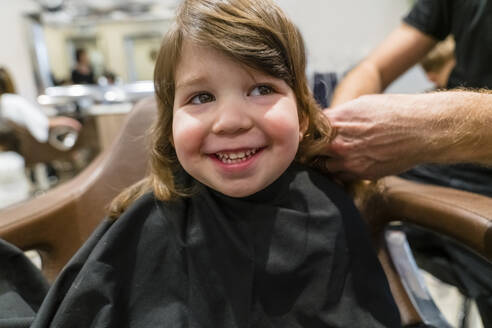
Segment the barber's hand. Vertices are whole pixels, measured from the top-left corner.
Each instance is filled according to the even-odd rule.
[[[78,132],[81,130],[82,126],[80,122],[72,118],[64,116],[56,116],[49,119],[49,125],[50,129],[56,128],[59,127],[65,127],[75,131]]]
[[[412,103],[412,97],[405,95],[367,95],[325,110],[325,114],[336,131],[336,136],[332,143],[327,146],[325,155],[330,157],[325,164],[327,170],[332,172],[342,180],[363,179],[374,179],[402,172],[425,160],[425,153],[430,142],[427,138],[425,128],[427,123],[425,119],[419,116]]]
[[[58,116],[56,117],[50,118],[49,122],[50,130],[48,142],[57,149],[62,151],[66,151],[72,148],[75,144],[78,138],[79,133],[82,127],[81,123],[73,118],[62,116]]]

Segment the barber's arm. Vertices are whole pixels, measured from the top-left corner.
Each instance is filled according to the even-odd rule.
[[[420,61],[431,48],[436,44],[436,40],[413,27],[404,23],[396,29],[365,59],[351,71],[347,75],[342,81],[335,91],[331,105],[334,106],[366,94],[380,93],[393,81],[411,67]]]
[[[336,139],[326,148],[326,155],[331,157],[326,163],[326,168],[344,179],[355,179],[362,178],[375,179],[383,176],[400,173],[420,163],[451,163],[470,162],[492,166],[492,112],[492,93],[488,92],[449,91],[415,95],[367,95],[324,111],[331,124],[337,131]]]

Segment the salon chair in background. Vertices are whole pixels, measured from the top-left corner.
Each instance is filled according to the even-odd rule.
[[[98,132],[94,120],[87,120],[80,131],[71,130],[69,127],[59,126],[50,130],[48,142],[38,142],[25,127],[9,122],[13,135],[17,141],[17,146],[15,151],[23,157],[27,172],[31,179],[33,195],[39,192],[44,192],[60,182],[65,181],[78,173],[90,163],[97,155],[100,151]]]
[[[41,162],[51,162],[57,160],[64,160],[68,161],[73,160],[74,153],[83,149],[88,149],[94,153],[98,153],[98,133],[94,122],[85,122],[83,127],[77,135],[71,136],[70,131],[61,131],[57,134],[50,131],[50,137],[48,142],[44,143],[37,141],[26,128],[13,124],[11,124],[19,141],[19,153],[24,157],[27,168]],[[64,142],[65,138],[74,140]]]
[[[145,132],[155,116],[155,103],[153,99],[147,99],[137,104],[127,119],[125,124],[111,147],[98,155],[94,161],[73,179],[29,201],[0,210],[0,237],[24,250],[37,250],[41,256],[44,275],[51,281],[55,278],[63,266],[88,237],[104,216],[108,202],[124,188],[139,180],[146,173],[147,159],[147,153],[145,145]]]

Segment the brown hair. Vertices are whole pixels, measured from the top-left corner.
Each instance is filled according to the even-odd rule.
[[[113,201],[110,211],[110,217],[117,217],[130,203],[148,190],[152,190],[158,199],[169,200],[175,197],[188,195],[189,191],[176,183],[176,173],[182,170],[171,142],[175,83],[174,75],[180,58],[180,52],[185,39],[203,45],[211,47],[247,66],[283,80],[291,87],[296,96],[300,124],[305,127],[304,136],[300,144],[296,160],[309,165],[323,168],[316,154],[331,141],[332,131],[320,108],[316,103],[309,89],[305,71],[306,61],[303,40],[299,31],[272,0],[184,0],[178,10],[176,20],[163,40],[156,63],[154,79],[158,109],[157,119],[151,130],[151,172],[145,180],[127,189]]]
[[[14,84],[10,74],[9,73],[5,68],[1,67],[0,68],[0,97],[2,94],[9,93],[14,93],[16,92]]]
[[[0,151],[7,151],[11,150],[14,151],[19,151],[19,140],[17,136],[13,134],[9,131],[0,132]],[[3,94],[10,93],[14,93],[16,92],[13,80],[6,68],[0,67],[0,99]]]

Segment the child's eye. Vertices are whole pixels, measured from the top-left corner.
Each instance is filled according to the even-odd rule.
[[[260,86],[256,86],[250,93],[251,96],[255,96],[268,95],[274,93],[274,89],[270,86],[266,85],[258,85]]]
[[[193,104],[201,104],[213,101],[215,100],[215,97],[212,95],[208,93],[200,93],[191,98],[190,103]]]

